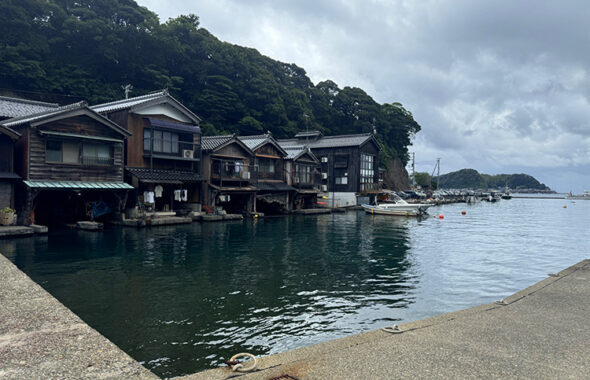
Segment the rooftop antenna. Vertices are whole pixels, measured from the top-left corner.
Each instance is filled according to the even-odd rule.
[[[130,84],[125,85],[120,87],[124,90],[125,95],[125,99],[128,99],[130,91],[131,92],[132,92],[133,86]]]

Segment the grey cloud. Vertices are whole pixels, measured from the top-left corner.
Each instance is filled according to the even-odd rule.
[[[340,85],[361,87],[380,102],[399,101],[409,108],[423,128],[413,148],[429,161],[441,156],[449,170],[460,169],[463,164],[481,171],[507,169],[519,171],[513,164],[520,165],[537,174],[550,173],[545,181],[549,186],[556,167],[568,168],[569,178],[580,186],[586,176],[585,168],[590,164],[590,76],[588,72],[590,34],[587,27],[590,11],[585,1],[483,1],[461,0],[392,1],[378,0],[365,1],[343,0],[321,1],[254,0],[246,2],[235,0],[167,1],[139,0],[145,5],[167,17],[182,13],[197,13],[201,18],[202,25],[223,40],[256,48],[266,55],[304,67],[314,82],[330,78]],[[566,177],[556,177],[559,186],[565,187]]]

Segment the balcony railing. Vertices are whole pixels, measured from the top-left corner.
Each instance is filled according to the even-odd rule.
[[[381,191],[382,189],[382,183],[378,182],[374,182],[376,183],[361,183],[360,186],[360,192],[363,193],[377,193]]]
[[[223,181],[255,182],[257,179],[257,173],[254,166],[249,164],[246,164],[241,161],[217,160],[213,160],[211,168],[211,178]]]
[[[318,172],[294,172],[292,178],[293,182],[293,186],[299,188],[312,188],[319,189],[321,184],[321,174]]]
[[[109,166],[113,166],[114,164],[114,158],[112,157],[106,157],[86,156],[82,156],[82,161],[81,159],[82,164],[87,165],[94,165]]]
[[[258,180],[275,180],[284,181],[285,178],[284,173],[281,169],[281,171],[273,171],[275,172],[265,171],[261,170],[261,168],[257,168],[258,178]]]
[[[201,144],[185,141],[172,142],[154,139],[153,142],[154,146],[153,155],[156,156],[165,156],[173,158],[177,157],[181,159],[199,159],[201,154],[200,145]],[[152,142],[150,138],[144,138],[144,154],[149,156],[151,152]]]

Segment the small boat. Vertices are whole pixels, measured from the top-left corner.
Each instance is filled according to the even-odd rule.
[[[566,194],[566,199],[573,200],[590,200],[590,191],[588,190],[584,190],[584,193],[579,195],[574,195],[570,192],[567,196]]]
[[[501,197],[503,199],[508,200],[512,199],[512,195],[509,193],[503,193]]]
[[[420,216],[427,213],[427,209],[432,205],[428,204],[411,204],[396,196],[394,199],[384,203],[379,203],[375,205],[363,204],[361,205],[365,211],[370,214],[390,215],[405,216]]]

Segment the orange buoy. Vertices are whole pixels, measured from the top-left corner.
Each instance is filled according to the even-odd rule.
[[[463,210],[461,213],[462,215],[466,215],[466,211]]]
[[[439,217],[439,219],[444,219],[444,215],[442,214],[440,214]]]

